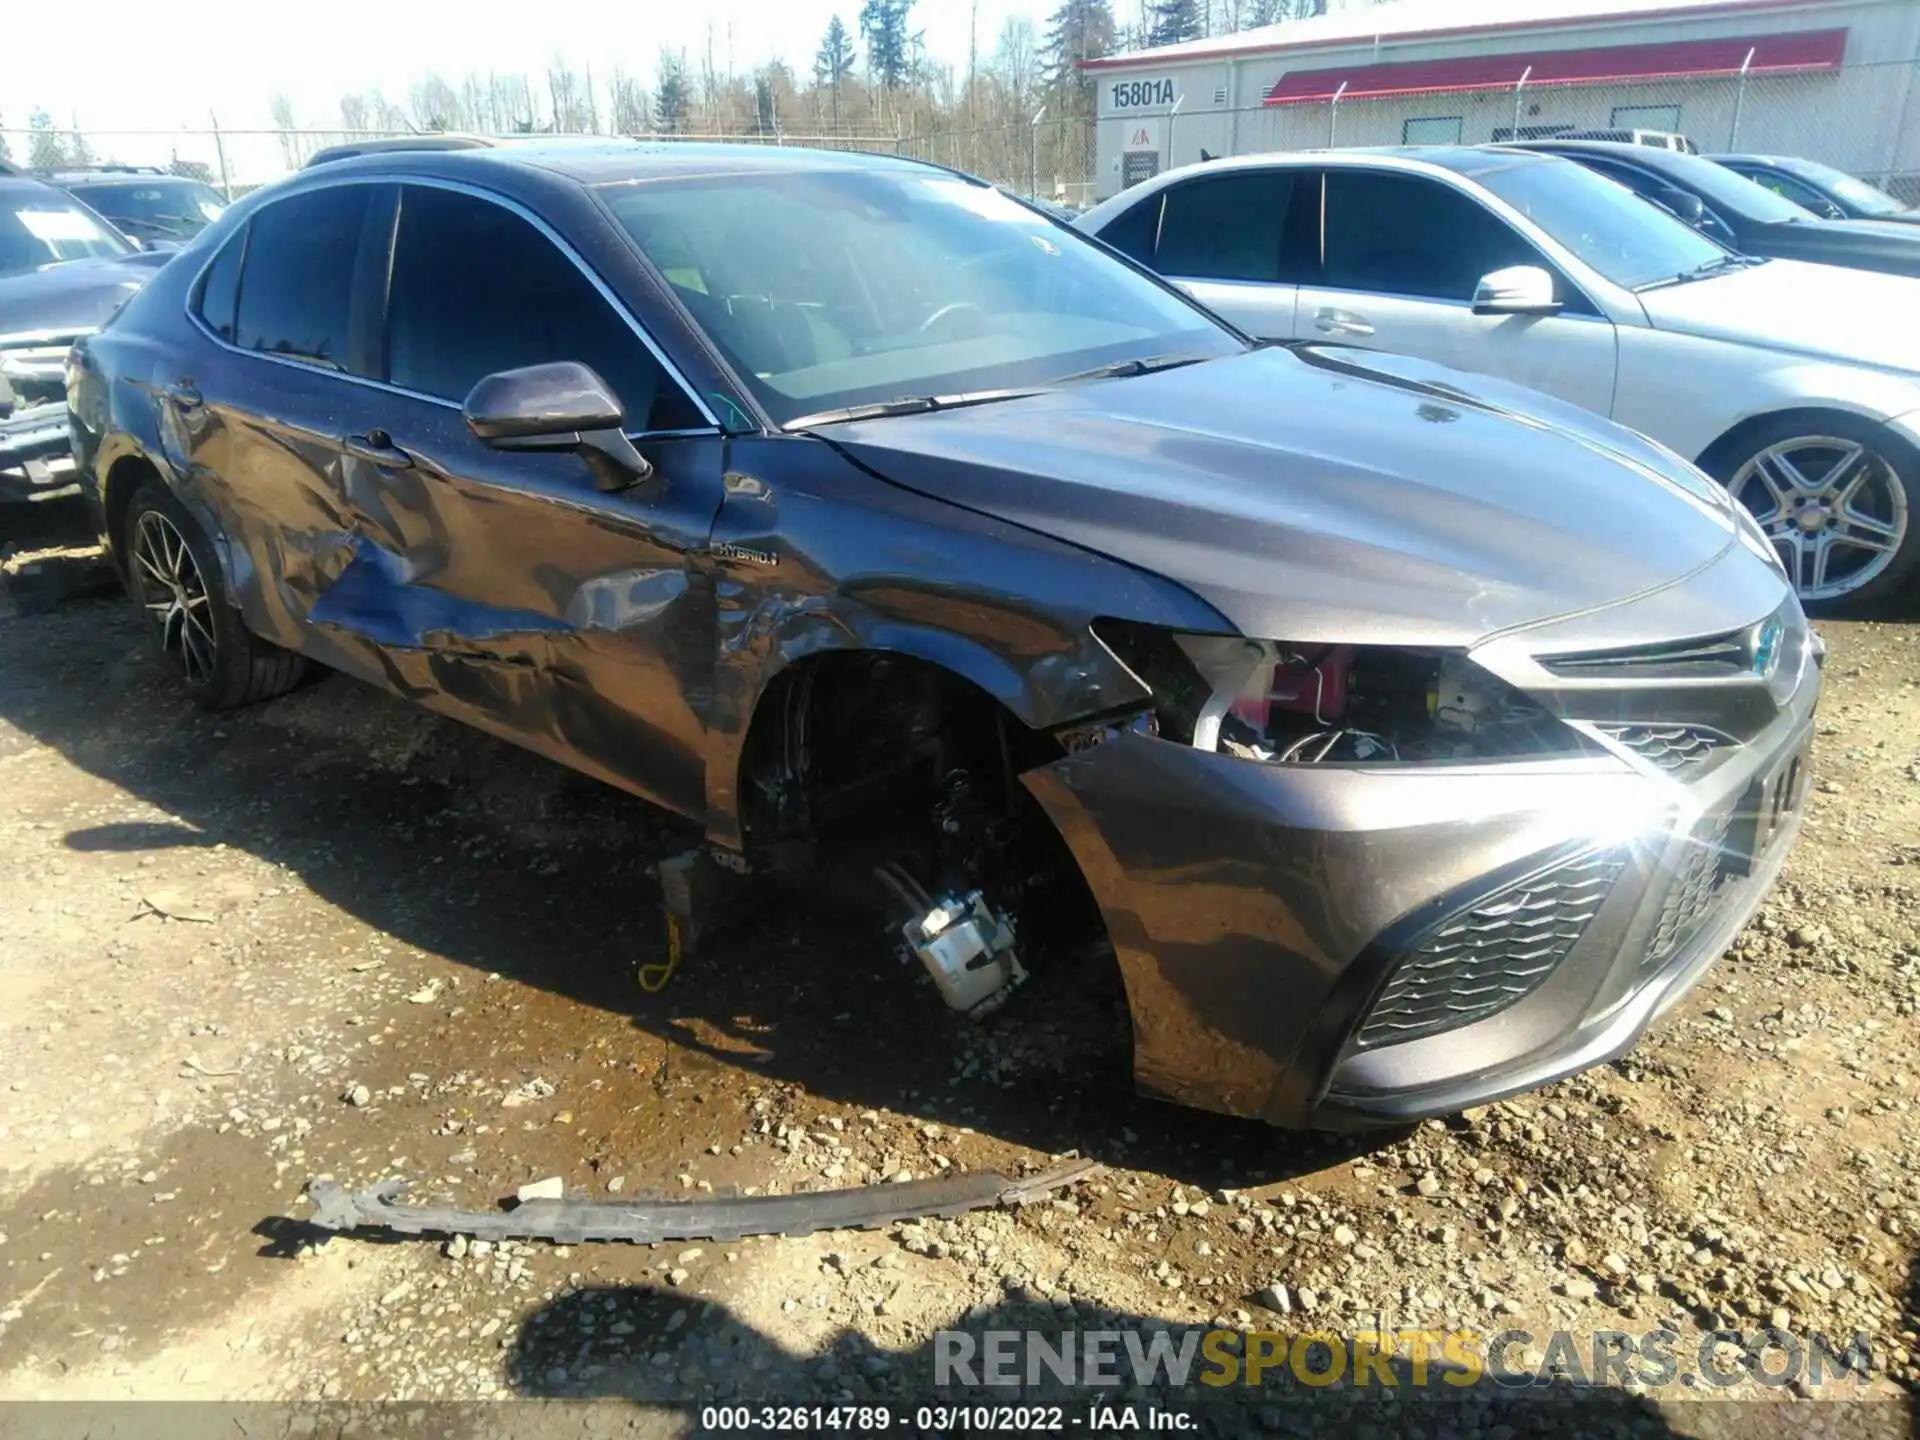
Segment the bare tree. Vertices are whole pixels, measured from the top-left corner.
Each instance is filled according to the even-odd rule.
[[[275,93],[270,103],[270,117],[273,127],[281,132],[278,139],[283,159],[289,171],[298,169],[304,161],[303,137],[295,132],[296,122],[290,99],[283,93]]]
[[[1039,51],[1034,21],[1026,15],[1015,14],[1005,18],[998,38],[992,64],[993,77],[1004,89],[1011,103],[1014,120],[1024,119],[1030,114],[1040,80]]]
[[[649,107],[647,95],[639,80],[617,65],[612,72],[608,83],[610,117],[613,130],[616,134],[632,135],[641,133],[648,129]]]

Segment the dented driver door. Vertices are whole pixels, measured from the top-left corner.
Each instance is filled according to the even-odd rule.
[[[351,559],[308,615],[312,623],[358,642],[393,690],[688,815],[704,813],[703,732],[716,638],[712,586],[698,565],[721,500],[725,441],[625,314],[556,241],[511,207],[462,190],[403,186],[385,318],[384,393],[357,433],[341,436],[343,507],[352,518]],[[558,359],[590,365],[623,401],[627,428],[654,474],[624,490],[603,491],[579,454],[496,451],[466,426],[460,401],[482,375]]]

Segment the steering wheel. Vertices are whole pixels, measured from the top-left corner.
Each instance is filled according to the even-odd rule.
[[[968,300],[956,300],[938,307],[918,326],[921,334],[932,330],[941,323],[956,314],[970,311],[984,319],[986,313],[978,303]]]

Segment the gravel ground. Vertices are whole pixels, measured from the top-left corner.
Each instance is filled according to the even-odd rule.
[[[38,566],[13,560],[15,600],[0,604],[0,1288],[0,1398],[376,1401],[608,1396],[641,1401],[645,1428],[684,1431],[717,1396],[866,1404],[927,1398],[933,1331],[1160,1325],[1290,1330],[1457,1326],[1547,1333],[1674,1329],[1687,1356],[1714,1327],[1869,1336],[1874,1377],[1836,1389],[1861,1405],[1762,1407],[1808,1388],[1747,1386],[1737,1412],[1614,1384],[1567,1413],[1451,1407],[1437,1429],[1721,1433],[1792,1414],[1786,1432],[1906,1433],[1920,1361],[1920,625],[1825,623],[1831,652],[1808,828],[1775,896],[1693,996],[1626,1059],[1545,1091],[1442,1122],[1351,1139],[1290,1135],[1135,1100],[1126,1087],[1123,1014],[1097,967],[1045,976],[984,1027],[950,1018],[871,930],[778,910],[645,996],[632,972],[662,955],[650,863],[691,843],[688,827],[561,769],[333,676],[259,709],[211,718],[182,703],[150,660],[123,600],[75,592],[85,560],[51,551]],[[1108,1168],[1048,1203],[878,1231],[649,1247],[321,1239],[303,1222],[307,1179],[411,1176],[416,1193],[482,1209],[544,1177],[593,1195],[787,1190],[988,1168],[1023,1174],[1072,1153]],[[1239,1433],[1300,1425],[1286,1388],[1264,1395],[1141,1394]]]

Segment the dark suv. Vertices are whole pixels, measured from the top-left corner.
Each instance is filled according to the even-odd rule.
[[[0,502],[46,499],[72,491],[73,477],[65,400],[65,361],[72,342],[93,330],[150,277],[166,257],[139,252],[104,219],[57,188],[24,176],[0,174]]]
[[[226,707],[285,691],[314,660],[494,733],[694,819],[727,870],[870,894],[938,1004],[977,1018],[1014,997],[1029,972],[1108,939],[1133,1013],[1137,1080],[1159,1096],[1288,1124],[1351,1125],[1440,1112],[1531,1086],[1618,1053],[1694,982],[1760,901],[1795,834],[1818,684],[1818,646],[1762,533],[1717,485],[1650,441],[1536,394],[1423,363],[1332,347],[1260,348],[1136,265],[986,184],[908,160],[770,147],[580,145],[385,154],[336,160],[242,200],[77,352],[69,399],[94,512],[164,655],[203,704]]]

